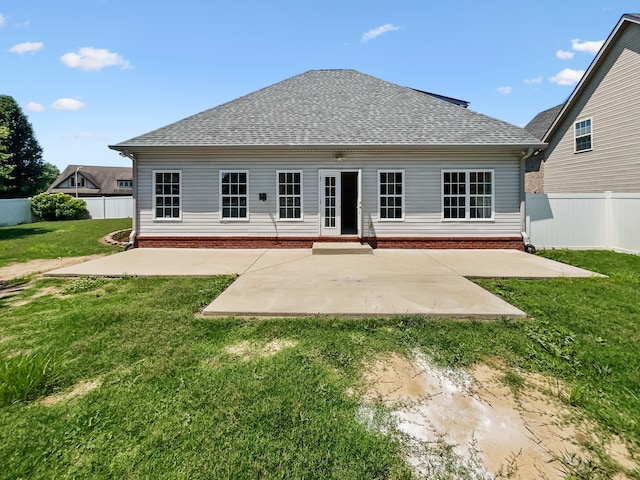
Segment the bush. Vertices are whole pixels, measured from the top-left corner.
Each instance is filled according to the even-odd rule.
[[[13,403],[32,399],[46,393],[55,382],[59,372],[59,361],[52,353],[34,352],[19,355],[10,359],[0,360],[0,406],[6,406]]]
[[[31,208],[34,215],[44,220],[50,221],[53,220],[69,220],[80,219],[88,215],[88,211],[84,200],[72,197],[63,193],[41,193],[33,197],[31,203]]]

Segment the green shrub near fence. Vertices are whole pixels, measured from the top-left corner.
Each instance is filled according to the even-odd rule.
[[[31,203],[31,208],[34,215],[44,220],[50,221],[55,220],[75,220],[87,217],[89,213],[85,201],[68,195],[63,193],[41,193],[33,197]]]

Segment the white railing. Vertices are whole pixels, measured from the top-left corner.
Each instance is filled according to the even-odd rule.
[[[606,193],[572,194],[526,194],[526,227],[532,244],[539,248],[600,249],[614,250],[629,253],[640,254],[640,194]]]
[[[86,203],[90,218],[95,219],[122,218],[131,218],[133,215],[133,201],[132,196],[120,196],[118,197],[98,197],[82,198]],[[0,226],[8,226],[32,222],[31,207],[31,198],[23,199],[0,199]]]

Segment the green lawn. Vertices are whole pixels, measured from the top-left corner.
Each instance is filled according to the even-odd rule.
[[[61,257],[69,257],[112,252],[122,249],[100,243],[99,239],[114,231],[131,228],[131,219],[124,219],[87,220],[43,222],[6,227],[0,227],[0,267],[16,262],[22,262],[34,259],[49,259]]]
[[[0,367],[14,363],[29,351],[55,362],[56,369],[23,400],[0,407],[0,478],[64,478],[87,477],[165,478],[411,478],[412,473],[401,458],[401,445],[394,439],[363,427],[358,418],[360,378],[368,359],[393,351],[405,353],[418,348],[444,364],[466,367],[487,360],[503,362],[512,372],[512,381],[523,370],[538,372],[560,379],[571,387],[565,399],[606,432],[619,434],[637,452],[640,445],[640,257],[607,252],[550,252],[542,254],[609,275],[608,279],[564,279],[537,281],[489,280],[477,282],[532,315],[530,319],[488,322],[432,320],[421,317],[378,319],[315,318],[255,320],[203,318],[196,313],[233,281],[232,277],[191,278],[39,279],[13,298],[0,302]],[[40,399],[52,393],[64,393],[89,380],[98,386],[84,394],[46,406]],[[605,461],[595,473],[574,478],[611,478],[616,469]],[[260,347],[278,341],[289,345],[272,356],[260,355]],[[253,345],[256,351],[247,357],[233,353],[239,345]],[[22,306],[10,306],[10,302],[30,300]]]

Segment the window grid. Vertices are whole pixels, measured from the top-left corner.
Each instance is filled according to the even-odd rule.
[[[282,171],[277,173],[278,185],[278,216],[279,220],[302,220],[302,206],[302,172],[298,171]]]
[[[592,150],[592,132],[591,119],[586,119],[581,121],[576,122],[574,131],[575,133],[575,151],[576,153],[584,151]]]
[[[248,216],[248,209],[247,182],[248,176],[247,172],[239,172],[221,171],[221,217],[224,219],[246,219]]]
[[[464,219],[466,210],[466,172],[444,172],[443,191],[444,218],[449,219]]]
[[[155,219],[181,219],[181,185],[180,172],[172,171],[156,171],[154,174],[155,193],[154,197],[155,209]]]
[[[493,171],[443,171],[442,178],[443,198],[443,218],[447,220],[493,220],[493,186],[494,176]]]
[[[379,218],[382,220],[400,220],[404,219],[404,211],[403,207],[404,201],[404,171],[379,171]]]
[[[327,228],[336,228],[336,177],[332,175],[325,177],[324,188],[325,206],[324,204],[325,212],[324,218],[325,216],[324,226]]]

